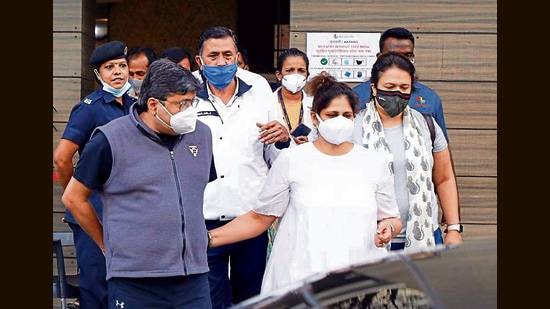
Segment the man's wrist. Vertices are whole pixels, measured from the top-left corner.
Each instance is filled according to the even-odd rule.
[[[211,231],[207,231],[207,233],[208,243],[207,248],[211,248],[213,245],[213,238],[211,233],[209,232]]]

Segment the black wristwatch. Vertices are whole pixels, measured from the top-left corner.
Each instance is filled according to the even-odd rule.
[[[451,230],[453,230],[457,231],[461,233],[463,232],[463,225],[459,223],[456,223],[452,224],[448,224],[447,227],[444,232],[446,233]]]

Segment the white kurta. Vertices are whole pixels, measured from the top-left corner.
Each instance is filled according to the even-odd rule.
[[[339,156],[329,156],[318,151],[312,143],[307,143],[283,150],[273,165],[260,193],[259,202],[253,209],[259,213],[281,217],[276,236],[263,280],[262,294],[297,282],[311,275],[343,267],[355,263],[382,257],[388,252],[374,245],[374,237],[378,220],[388,217],[399,217],[399,212],[394,193],[393,179],[385,165],[385,158],[380,154],[356,145],[349,153]]]

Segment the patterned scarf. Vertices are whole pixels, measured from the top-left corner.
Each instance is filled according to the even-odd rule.
[[[432,171],[432,167],[427,159],[430,154],[425,147],[423,138],[413,116],[411,114],[411,110],[409,106],[404,109],[403,116],[403,124],[407,175],[407,186],[409,194],[409,211],[407,219],[405,250],[406,252],[412,249],[431,247],[435,246],[435,242],[433,234],[433,229],[431,192],[433,184],[431,179]],[[362,142],[364,147],[385,152],[389,169],[393,176],[393,157],[389,145],[386,140],[381,120],[375,105],[374,101],[370,101],[367,105],[363,118],[362,129],[363,127]]]

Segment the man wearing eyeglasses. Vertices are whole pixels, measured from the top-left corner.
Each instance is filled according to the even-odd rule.
[[[209,127],[198,120],[192,104],[196,93],[203,87],[190,71],[167,59],[158,59],[151,64],[143,82],[139,99],[130,109],[130,113],[96,129],[81,155],[71,179],[62,197],[62,201],[105,255],[107,268],[108,296],[109,308],[212,308],[208,283],[207,232],[203,214],[203,196],[206,185],[217,178],[213,157],[212,135]],[[94,189],[100,191],[103,204],[103,227],[96,216],[87,198]]]

